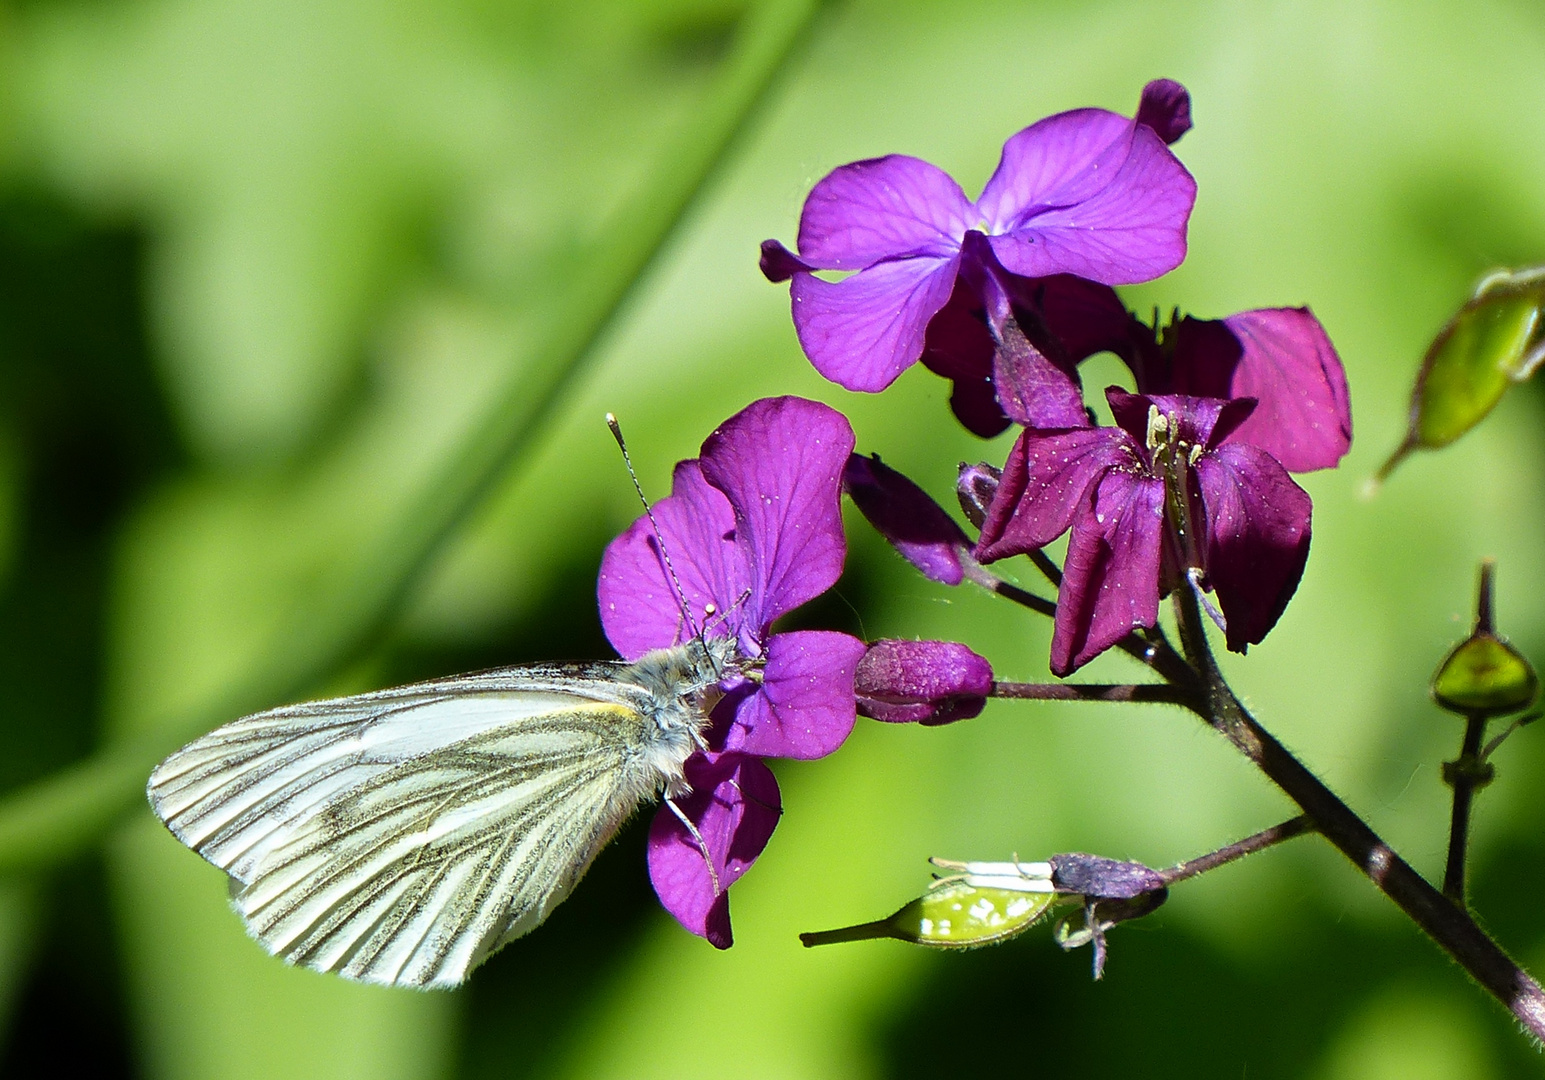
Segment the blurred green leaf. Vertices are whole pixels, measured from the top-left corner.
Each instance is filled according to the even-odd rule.
[[[282,563],[278,596],[268,596],[270,625],[254,628],[247,637],[259,659],[205,680],[195,689],[176,688],[170,711],[82,764],[0,801],[0,871],[40,868],[77,852],[130,804],[155,761],[192,735],[255,708],[300,696],[339,669],[380,632],[436,552],[522,452],[582,370],[584,361],[747,122],[819,8],[812,0],[770,0],[749,15],[730,54],[683,137],[662,157],[660,167],[551,296],[531,301],[542,317],[520,363],[499,372],[496,384],[471,395],[456,387],[463,406],[486,408],[419,465],[418,482],[398,500],[376,501],[376,486],[358,477],[374,475],[380,463],[364,453],[370,442],[344,448],[299,485],[290,477],[226,499],[231,513],[207,522],[223,532],[233,523],[250,538],[246,550]],[[343,485],[375,510],[376,527],[333,550],[326,534],[309,538],[333,558],[316,559],[316,548],[266,547],[261,536],[292,538],[286,518],[329,494],[340,473],[353,477]]]
[[[1541,324],[1545,295],[1545,267],[1513,272],[1500,272],[1487,276],[1477,287],[1472,297],[1437,335],[1424,358],[1411,399],[1409,428],[1404,443],[1377,473],[1381,481],[1412,451],[1446,447],[1483,420],[1513,384],[1528,380],[1545,356],[1545,328]]]

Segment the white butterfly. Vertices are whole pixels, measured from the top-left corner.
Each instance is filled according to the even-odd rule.
[[[154,811],[178,839],[231,876],[233,905],[261,945],[289,962],[371,983],[419,987],[453,987],[494,950],[538,926],[568,894],[607,841],[644,800],[684,794],[683,764],[699,746],[722,679],[743,667],[730,638],[699,638],[645,655],[636,662],[511,667],[257,713],[221,727],[166,758],[150,776],[147,793]]]

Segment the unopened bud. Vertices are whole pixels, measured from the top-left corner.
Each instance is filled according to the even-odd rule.
[[[961,462],[957,482],[957,496],[965,516],[977,529],[981,530],[1001,479],[1002,471],[986,463],[971,465]]]
[[[872,643],[857,666],[854,683],[859,714],[887,722],[913,722],[934,726],[973,717],[981,712],[993,684],[993,672],[988,661],[961,643],[886,639]]]

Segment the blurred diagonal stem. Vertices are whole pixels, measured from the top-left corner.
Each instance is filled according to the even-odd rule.
[[[1227,738],[1298,804],[1315,829],[1329,840],[1488,991],[1498,998],[1536,1039],[1545,1039],[1545,991],[1490,938],[1464,908],[1445,896],[1392,850],[1357,814],[1255,720],[1234,695],[1216,665],[1194,591],[1183,586],[1174,593],[1182,645],[1192,666],[1200,673],[1204,695],[1203,719]]]
[[[753,7],[687,131],[663,153],[654,175],[601,234],[605,239],[573,259],[574,271],[540,309],[548,311],[529,356],[511,367],[508,379],[480,421],[469,429],[441,469],[364,552],[298,609],[268,655],[223,697],[158,725],[155,737],[109,745],[92,757],[0,799],[0,874],[45,869],[86,848],[139,797],[153,764],[188,738],[241,714],[302,696],[367,649],[381,635],[441,548],[542,431],[544,422],[586,369],[585,363],[792,61],[824,5],[820,0],[768,0]]]

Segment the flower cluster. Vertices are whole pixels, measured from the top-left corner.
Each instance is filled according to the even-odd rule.
[[[1196,184],[1168,147],[1191,127],[1189,96],[1179,84],[1164,79],[1146,86],[1135,118],[1088,108],[1050,117],[1011,137],[981,197],[973,204],[941,170],[914,158],[891,156],[840,167],[814,187],[801,216],[797,256],[771,240],[763,245],[762,268],[771,281],[790,279],[794,323],[801,344],[817,370],[849,389],[879,391],[917,360],[953,381],[952,409],[968,430],[989,437],[1016,423],[1022,430],[1002,471],[979,465],[960,477],[962,502],[981,534],[973,546],[938,522],[939,508],[916,510],[917,495],[865,465],[847,482],[861,510],[923,573],[951,585],[962,580],[962,559],[985,563],[1038,550],[1068,532],[1069,544],[1058,595],[1051,667],[1065,676],[1139,628],[1155,626],[1160,599],[1181,585],[1216,594],[1229,648],[1241,651],[1266,636],[1295,590],[1307,558],[1311,519],[1310,498],[1287,474],[1335,466],[1351,445],[1351,418],[1345,374],[1327,334],[1307,308],[1254,309],[1219,320],[1180,318],[1146,324],[1128,312],[1112,286],[1149,280],[1182,261]],[[1106,390],[1116,427],[1096,427],[1079,379],[1078,364],[1102,351],[1114,353],[1130,367],[1136,391]],[[857,271],[836,282],[818,277],[821,270]]]
[[[650,874],[663,904],[689,929],[723,948],[731,942],[727,890],[762,852],[782,809],[767,757],[818,758],[839,746],[860,714],[891,722],[945,723],[976,715],[996,686],[988,662],[955,642],[863,641],[832,631],[771,632],[776,619],[835,584],[845,555],[839,501],[843,492],[918,571],[947,585],[985,577],[981,564],[1034,551],[1069,533],[1056,606],[1051,669],[1064,676],[1157,618],[1160,599],[1179,587],[1215,595],[1229,647],[1241,651],[1271,630],[1297,586],[1310,544],[1311,501],[1288,474],[1335,466],[1351,445],[1349,398],[1341,363],[1321,325],[1306,308],[1259,309],[1216,320],[1139,321],[1112,288],[1150,280],[1181,264],[1197,185],[1169,148],[1191,127],[1190,98],[1181,85],[1162,79],[1145,87],[1135,117],[1086,108],[1046,118],[1011,137],[981,195],[972,201],[944,171],[916,158],[894,155],[841,166],[815,186],[802,209],[796,253],[771,239],[762,245],[761,268],[770,281],[790,281],[793,323],[803,350],[822,375],[851,390],[880,392],[917,361],[952,381],[951,409],[968,430],[989,437],[1017,424],[1021,430],[1004,466],[962,466],[958,489],[975,541],[913,482],[874,458],[855,455],[849,423],[829,406],[790,397],[755,402],[711,434],[698,458],[678,464],[671,494],[607,548],[598,589],[605,632],[623,657],[634,658],[698,633],[731,641],[740,664],[727,672],[704,744],[684,765],[687,792],[657,814],[649,838]],[[1099,426],[1085,402],[1078,365],[1096,353],[1113,352],[1131,369],[1134,391],[1105,390],[1115,426]]]

